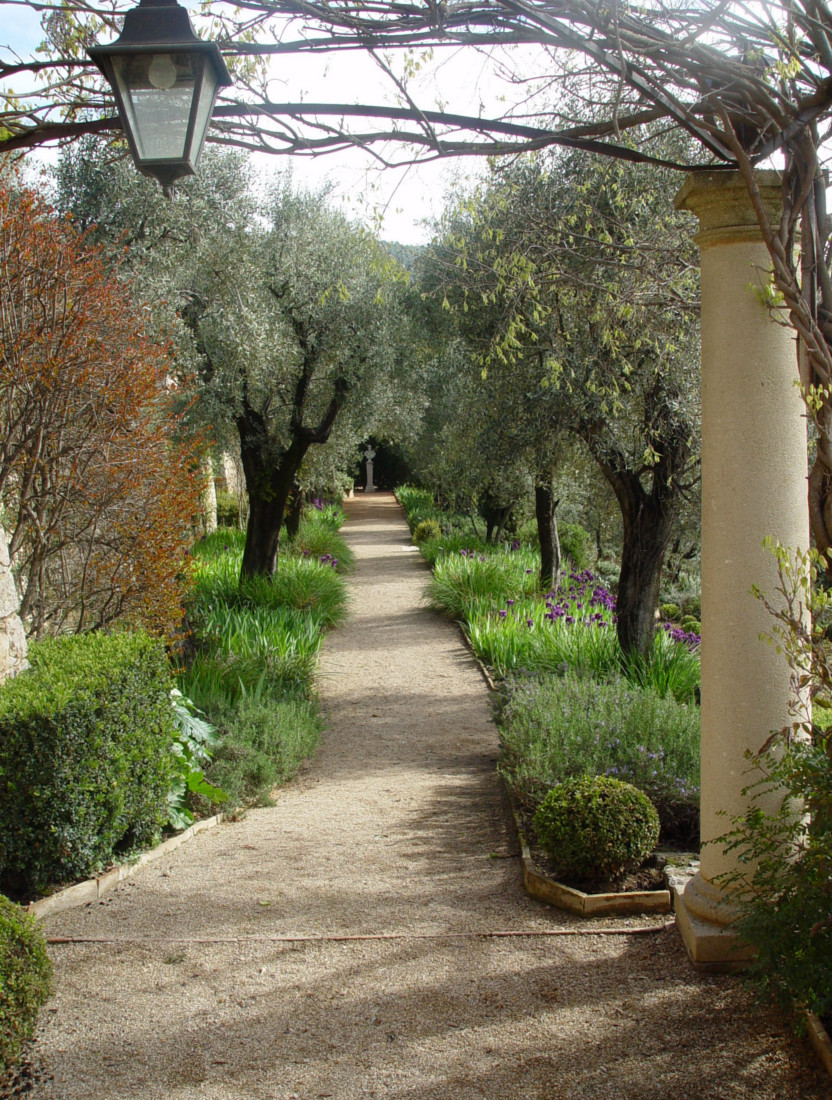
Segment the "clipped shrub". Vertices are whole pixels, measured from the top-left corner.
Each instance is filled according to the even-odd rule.
[[[0,882],[12,895],[37,893],[50,885],[86,877],[113,859],[116,853],[153,843],[166,823],[173,764],[171,747],[176,732],[170,700],[170,671],[163,644],[139,633],[95,634],[44,640],[30,646],[30,670],[3,685],[0,695]]]
[[[592,554],[592,536],[582,525],[563,522],[558,524],[558,534],[562,554],[568,557],[576,571],[581,571],[587,568],[590,562]]]
[[[216,494],[217,510],[217,523],[219,527],[240,528],[240,501],[236,495],[219,489]]]
[[[687,615],[682,618],[680,623],[682,630],[699,635],[701,635],[701,624],[700,620],[692,616],[687,616]]]
[[[683,598],[681,606],[681,614],[684,616],[689,616],[701,621],[701,598],[697,596]]]
[[[654,849],[659,837],[659,819],[655,808],[645,794],[630,784],[603,775],[567,781],[552,788],[543,800],[534,817],[534,824],[539,842],[555,862],[565,878],[600,882],[636,869]]]
[[[436,539],[441,537],[441,527],[435,520],[427,519],[418,523],[413,532],[413,542],[418,545],[423,542],[432,539]]]
[[[660,615],[663,620],[674,622],[678,622],[682,611],[677,603],[670,603],[662,604],[660,607]]]
[[[33,1036],[40,1008],[52,992],[52,970],[42,930],[35,918],[27,914],[17,905],[0,894],[0,1075],[20,1060],[21,1044]]]

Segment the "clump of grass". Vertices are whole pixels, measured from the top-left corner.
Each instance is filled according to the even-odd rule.
[[[256,689],[251,693],[240,696],[235,704],[218,707],[216,718],[220,741],[211,763],[206,770],[206,777],[228,795],[227,807],[238,808],[270,804],[273,790],[293,778],[304,759],[313,755],[317,748],[322,724],[314,702],[301,699],[273,699]],[[205,812],[211,812],[214,807],[206,801]]]
[[[575,671],[603,679],[623,673],[629,680],[684,701],[694,700],[700,680],[698,636],[685,634],[681,637],[663,629],[655,633],[649,659],[629,658],[622,653],[615,626],[615,598],[591,571],[570,572],[556,589],[539,595],[537,553],[522,549],[486,555],[465,551],[437,559],[427,593],[432,604],[463,623],[474,652],[502,678],[522,669],[532,672]]]
[[[457,531],[422,541],[419,549],[430,566],[434,567],[439,559],[462,553],[469,555],[486,556],[495,552],[497,548],[493,545],[486,543],[485,539],[472,534]]]
[[[347,600],[346,589],[331,561],[323,561],[309,553],[284,553],[280,556],[278,570],[272,577],[258,576],[239,580],[245,540],[243,532],[218,532],[199,542],[193,552],[193,586],[188,617],[198,619],[204,609],[223,604],[229,607],[244,609],[249,608],[292,609],[313,616],[319,629],[325,629],[342,620],[346,614]],[[350,551],[337,563],[344,568],[348,568],[353,556]]]
[[[192,657],[179,676],[180,689],[217,727],[220,737],[211,765],[204,770],[207,781],[229,794],[227,809],[264,802],[275,785],[292,777],[303,758],[314,751],[320,725],[312,695],[312,683],[324,630],[341,620],[346,612],[346,589],[340,572],[350,567],[353,557],[337,530],[344,517],[337,508],[317,502],[303,518],[297,539],[282,546],[276,575],[240,579],[245,533],[224,529],[200,541],[193,551],[193,589],[187,613],[192,633]]]
[[[413,486],[406,485],[396,488],[395,494],[405,513],[409,525],[412,533],[421,521],[434,520],[438,522],[443,518],[442,513],[435,503],[432,492]]]
[[[660,816],[663,841],[690,844],[698,841],[699,815],[699,710],[695,706],[679,703],[669,695],[662,698],[656,692],[621,679],[605,682],[573,676],[552,676],[510,678],[506,683],[507,699],[500,718],[503,757],[500,768],[522,805],[532,814],[552,786],[566,779],[600,774],[626,781],[644,791],[656,806]]]
[[[351,571],[354,566],[354,555],[336,526],[326,521],[321,513],[305,512],[301,521],[297,536],[289,545],[290,553],[331,565],[339,574]]]
[[[464,549],[456,553],[448,553],[436,559],[427,595],[431,605],[456,619],[471,621],[474,615],[488,612],[505,606],[509,600],[516,601],[538,591],[538,572],[535,568],[535,557],[532,551],[523,548],[515,550],[502,549],[498,552],[486,555],[474,550]]]

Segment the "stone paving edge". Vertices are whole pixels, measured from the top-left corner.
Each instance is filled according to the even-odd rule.
[[[49,915],[94,902],[110,891],[121,882],[131,877],[140,868],[171,853],[198,834],[219,824],[225,819],[222,813],[195,822],[185,830],[170,837],[152,849],[143,853],[135,860],[109,869],[98,876],[64,888],[27,906],[27,912],[40,919]]]

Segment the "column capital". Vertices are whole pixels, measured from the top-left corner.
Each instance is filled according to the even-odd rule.
[[[760,240],[761,235],[755,212],[743,177],[737,171],[709,171],[690,174],[674,198],[675,209],[691,211],[699,218],[700,230],[695,239],[700,248],[718,244]],[[778,171],[766,170],[754,173],[761,195],[770,216],[778,221],[782,205],[782,176]]]

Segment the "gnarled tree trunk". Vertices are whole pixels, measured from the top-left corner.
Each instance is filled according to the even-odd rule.
[[[540,575],[542,584],[554,587],[558,581],[561,563],[561,554],[557,527],[556,510],[558,501],[554,501],[551,481],[535,484],[535,511],[541,559]]]

